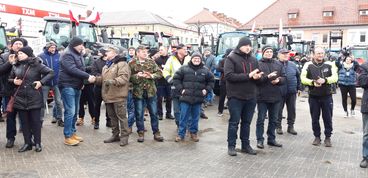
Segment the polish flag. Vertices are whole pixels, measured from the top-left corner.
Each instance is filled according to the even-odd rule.
[[[77,14],[73,13],[73,12],[70,8],[69,13],[69,15],[70,21],[75,22],[76,26],[80,25],[79,24],[79,17],[75,15]]]
[[[87,17],[85,21],[95,24],[100,20],[100,13],[95,10],[87,10]]]

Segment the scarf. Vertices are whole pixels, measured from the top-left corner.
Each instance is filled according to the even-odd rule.
[[[106,62],[106,66],[109,68],[113,63],[113,61],[111,60],[109,61],[108,59]]]

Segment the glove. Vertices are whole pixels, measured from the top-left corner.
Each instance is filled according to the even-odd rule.
[[[104,83],[106,86],[109,86],[114,84],[114,80],[108,79],[110,80],[105,80]]]

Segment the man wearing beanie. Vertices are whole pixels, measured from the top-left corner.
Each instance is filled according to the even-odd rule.
[[[240,140],[241,138],[241,151],[252,155],[256,155],[256,151],[252,149],[249,142],[250,126],[256,104],[257,88],[256,83],[261,77],[263,73],[259,71],[257,60],[251,55],[252,48],[250,39],[247,37],[242,37],[239,41],[237,46],[229,56],[225,62],[224,71],[227,90],[227,95],[229,99],[228,103],[228,107],[230,114],[228,129],[228,153],[231,157],[237,155],[235,148],[239,123],[241,119]]]
[[[267,144],[271,146],[282,147],[282,145],[276,141],[275,131],[276,127],[278,114],[280,105],[282,100],[282,96],[280,87],[285,83],[285,72],[282,64],[278,61],[272,58],[273,56],[273,50],[272,46],[267,45],[262,48],[262,59],[258,62],[259,66],[259,70],[262,71],[264,75],[261,78],[258,84],[258,90],[257,103],[258,115],[256,128],[257,144],[257,148],[264,149],[264,139],[263,135],[264,131],[264,123],[267,112],[268,113],[269,119],[267,131]]]
[[[14,89],[14,85],[10,84],[8,81],[9,76],[11,72],[13,64],[14,63],[16,58],[15,56],[19,50],[20,49],[28,44],[27,40],[23,38],[15,38],[11,40],[11,42],[10,51],[6,53],[3,53],[0,58],[0,83],[1,81],[0,87],[1,85],[0,96],[4,98],[5,103],[3,107],[4,108],[6,108],[10,98],[13,94]],[[15,137],[17,132],[16,127],[16,117],[17,111],[15,110],[11,113],[7,113],[6,118],[7,116],[6,129],[6,137],[7,139],[6,148],[12,148],[14,145]]]
[[[54,70],[54,75],[53,79],[43,85],[42,89],[43,95],[43,102],[45,105],[43,109],[42,108],[41,116],[45,118],[45,107],[47,107],[47,104],[48,94],[51,88],[54,94],[53,100],[54,98],[53,114],[53,118],[52,123],[57,123],[58,126],[63,127],[64,123],[62,119],[62,104],[60,91],[58,85],[59,71],[59,67],[60,55],[57,49],[57,46],[55,42],[51,41],[46,44],[42,53],[38,55],[42,60],[44,65]]]
[[[59,82],[58,84],[61,91],[61,97],[63,102],[64,110],[64,135],[65,137],[64,144],[72,146],[78,144],[84,140],[76,134],[76,124],[77,116],[79,108],[79,104],[81,92],[83,85],[84,80],[88,80],[89,83],[93,83],[95,80],[95,76],[90,75],[85,72],[85,68],[83,56],[83,52],[84,48],[83,44],[83,40],[77,37],[73,37],[70,42],[65,52],[61,55],[60,60]]]
[[[199,141],[197,134],[198,130],[198,125],[201,106],[204,100],[206,95],[211,91],[214,85],[214,77],[212,73],[206,68],[202,62],[202,56],[198,53],[192,53],[191,60],[188,64],[183,66],[175,73],[173,81],[175,88],[179,91],[180,95],[180,114],[178,134],[175,140],[176,142],[183,141],[187,130],[187,125],[190,133],[191,140],[195,142]]]

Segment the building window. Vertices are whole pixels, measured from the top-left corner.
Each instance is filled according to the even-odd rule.
[[[323,43],[327,43],[328,39],[328,34],[323,34]]]
[[[360,42],[362,42],[362,43],[366,41],[366,32],[360,32]]]
[[[296,19],[297,17],[297,13],[289,13],[288,16],[289,19]]]
[[[313,33],[312,36],[312,41],[315,41],[316,43],[320,42],[318,41],[319,35],[318,33]]]
[[[363,9],[365,10],[359,10],[359,14],[362,16],[368,16],[368,9]]]
[[[323,13],[323,17],[332,17],[333,15],[333,11],[324,11]]]

